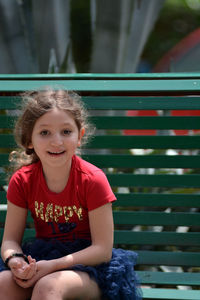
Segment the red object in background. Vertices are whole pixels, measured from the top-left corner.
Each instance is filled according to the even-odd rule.
[[[153,73],[156,72],[169,72],[171,63],[174,62],[174,63],[179,62],[181,63],[184,59],[185,57],[190,56],[192,60],[193,55],[194,56],[192,51],[196,48],[195,47],[199,45],[200,41],[200,27],[189,34],[179,42],[173,47],[159,60],[155,66],[152,71]]]
[[[157,111],[153,110],[130,110],[126,112],[127,117],[128,116],[134,117],[155,116],[153,117],[158,116],[158,115]],[[200,116],[200,110],[171,110],[170,114],[175,117],[194,116]],[[148,129],[149,130],[144,129],[140,130],[133,129],[129,129],[127,130],[123,130],[123,134],[126,135],[156,135],[156,130],[152,130]],[[189,134],[189,130],[173,130],[174,134],[177,135],[187,135]],[[195,130],[191,130],[194,134],[197,133],[199,134],[200,132],[199,128]]]
[[[136,117],[145,116],[158,116],[158,115],[157,111],[153,110],[130,110],[125,114],[128,116]],[[127,130],[123,130],[124,135],[156,135],[156,130],[146,130],[140,129],[136,130],[131,129]]]
[[[200,111],[198,110],[172,110],[171,113],[172,116],[181,116],[179,117],[186,116],[200,116]],[[189,130],[173,130],[173,132],[177,135],[187,135],[189,134]],[[194,133],[200,133],[200,130],[198,129],[194,130],[191,131]]]

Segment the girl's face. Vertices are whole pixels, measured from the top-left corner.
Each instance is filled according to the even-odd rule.
[[[64,111],[54,108],[54,109],[46,113],[37,120],[34,126],[32,134],[32,141],[28,148],[34,148],[35,152],[41,161],[43,168],[54,167],[68,167],[71,163],[71,159],[74,154],[76,150],[80,145],[82,136],[84,135],[84,129],[79,130],[72,116],[69,112]]]

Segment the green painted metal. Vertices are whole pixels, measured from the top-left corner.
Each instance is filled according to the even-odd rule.
[[[138,274],[144,285],[145,284],[155,284],[174,285],[184,285],[189,286],[187,285],[199,286],[200,278],[200,273],[181,273],[165,272],[167,273],[162,272],[158,272],[138,271]]]
[[[158,207],[156,208],[169,207],[173,208],[175,207],[179,207],[184,208],[182,207],[200,208],[200,194],[196,192],[186,194],[182,193],[178,194],[169,193],[144,193],[140,192],[142,193],[115,193],[116,197],[117,197],[117,201],[113,203],[114,208],[115,207],[130,207],[130,209],[133,207],[154,207],[152,208]]]
[[[199,149],[200,141],[200,136],[123,136],[108,135],[104,136],[97,136],[91,140],[91,142],[85,147],[95,149],[104,149],[108,148],[113,149],[135,149],[133,148],[140,149]]]
[[[91,117],[91,122],[95,124],[98,129],[155,129],[159,130],[168,129],[200,129],[200,117],[164,117],[166,116],[160,117],[126,117],[128,116],[122,117],[110,116],[104,117]]]
[[[146,212],[136,211],[113,211],[114,219],[115,224],[120,224],[141,225],[146,225],[150,226],[161,225],[185,226],[199,226],[200,222],[200,215],[199,213],[179,212],[171,212],[169,213],[160,211],[154,212],[144,211]]]
[[[55,89],[60,89],[82,91],[91,91],[110,92],[114,91],[133,92],[139,92],[141,93],[154,91],[158,92],[169,91],[169,87],[171,92],[182,91],[196,92],[200,91],[200,79],[171,79],[161,79],[153,80],[149,79],[143,80],[132,79],[122,80],[121,79],[115,80],[116,79],[111,80],[107,79],[85,80],[78,79],[74,80],[65,80],[61,79],[55,80],[46,79],[42,80],[28,80],[24,79],[18,80],[4,80],[0,81],[0,91],[21,92],[21,91],[30,90],[41,89],[47,87],[52,87]]]
[[[171,129],[200,129],[200,117],[124,117],[117,116],[119,117],[111,116],[97,116],[95,117],[91,117],[90,120],[98,129],[158,129],[156,130]],[[5,128],[14,128],[14,122],[16,121],[16,117],[4,115],[0,115],[0,128],[4,129]]]
[[[200,155],[143,155],[109,154],[104,155],[102,154],[85,154],[87,155],[82,155],[82,157],[101,168],[110,168],[108,167],[117,168],[173,168],[200,168]]]
[[[103,110],[130,110],[128,109],[137,110],[190,110],[191,108],[194,110],[200,110],[200,97],[192,96],[165,96],[167,95],[160,96],[154,95],[156,96],[133,96],[135,97],[127,96],[82,96],[82,99],[88,109]],[[21,98],[18,96],[0,96],[0,109],[15,109],[19,107],[19,103]]]
[[[185,233],[169,232],[166,231],[160,232],[144,231],[136,232],[128,230],[115,230],[115,244],[140,245],[166,245],[171,246],[169,245],[180,246],[200,246],[200,233],[198,232],[190,232],[186,234]]]
[[[166,288],[168,289],[160,288],[144,288],[142,289],[143,295],[143,300],[147,299],[151,299],[156,300],[156,299],[171,300],[199,300],[200,298],[200,291],[198,290],[186,290],[174,289]]]
[[[139,79],[144,79],[148,78],[155,79],[155,80],[159,78],[192,78],[200,78],[200,73],[198,72],[184,72],[176,73],[170,72],[172,73],[73,73],[75,74],[71,73],[66,74],[62,73],[46,74],[13,74],[0,74],[0,78],[1,80],[10,79],[16,79],[20,80],[24,78],[25,79],[31,80],[38,79],[42,80],[45,79],[52,79],[50,80],[59,79],[70,79],[81,78],[86,80],[90,79],[94,80],[97,78],[121,78],[128,79],[126,78]]]
[[[111,185],[111,186],[132,187],[137,187],[135,186],[144,187],[190,187],[199,188],[200,186],[200,174],[180,175],[174,175],[170,174],[164,175],[152,175],[132,174],[128,174],[122,173],[124,174],[107,174],[108,179]]]
[[[200,256],[200,252],[191,252],[171,251],[165,251],[139,250],[135,250],[138,254],[138,264],[156,266],[162,265],[169,266],[178,266],[187,267],[185,266],[194,267],[199,267]]]

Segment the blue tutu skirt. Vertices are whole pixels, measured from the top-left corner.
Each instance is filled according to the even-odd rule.
[[[135,252],[126,250],[113,248],[111,261],[109,263],[105,263],[95,266],[74,265],[71,270],[87,272],[91,278],[93,278],[98,284],[102,292],[103,299],[114,300],[142,300],[141,291],[139,285],[139,281],[134,270],[134,265],[136,264],[137,256]],[[23,251],[26,255],[30,255],[38,261],[41,260],[49,260],[59,258],[72,253],[83,249],[89,246],[91,242],[87,240],[79,240],[72,242],[61,242],[58,240],[51,240],[33,239],[35,240],[27,241],[23,246]],[[0,271],[6,270],[2,259],[0,259]]]

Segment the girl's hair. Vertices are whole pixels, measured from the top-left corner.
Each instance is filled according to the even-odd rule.
[[[53,108],[57,108],[63,111],[70,112],[79,130],[84,127],[86,129],[85,134],[82,139],[82,145],[86,143],[89,137],[94,131],[94,129],[88,121],[88,113],[78,95],[74,92],[62,90],[55,90],[51,88],[47,88],[49,89],[22,93],[22,102],[21,109],[22,113],[18,119],[15,126],[14,133],[15,139],[20,149],[11,153],[10,158],[13,168],[12,172],[16,170],[25,165],[28,165],[38,161],[39,159],[34,150],[28,148],[31,142],[32,134],[34,126],[37,120],[46,113],[53,109]]]

